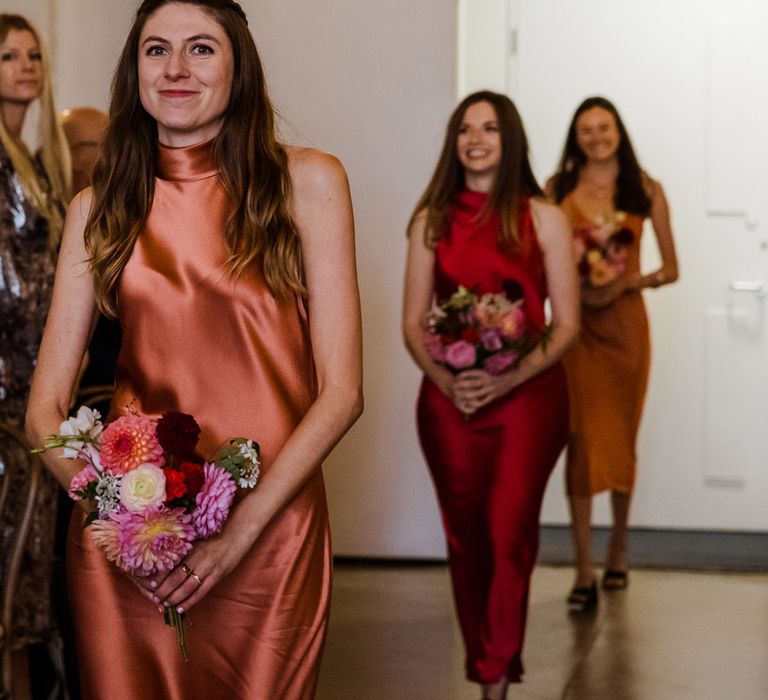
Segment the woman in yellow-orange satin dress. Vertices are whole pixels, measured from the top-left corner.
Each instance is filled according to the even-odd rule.
[[[614,105],[603,97],[592,97],[578,107],[570,125],[558,172],[550,180],[546,190],[570,218],[582,275],[582,327],[579,339],[564,357],[571,407],[566,483],[570,503],[577,573],[567,604],[575,611],[593,610],[598,600],[591,555],[591,499],[595,493],[610,490],[614,520],[603,576],[604,590],[625,588],[628,582],[626,549],[629,507],[635,481],[637,437],[649,375],[650,359],[650,334],[642,292],[677,280],[677,263],[666,200],[661,185],[641,171],[627,132]],[[641,240],[645,218],[651,218],[663,265],[654,273],[642,274],[640,260]],[[584,255],[589,247],[598,258],[592,273]]]

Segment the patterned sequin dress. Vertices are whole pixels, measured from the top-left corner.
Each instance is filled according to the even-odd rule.
[[[30,385],[51,297],[54,273],[54,260],[49,247],[49,229],[47,221],[35,210],[25,196],[18,176],[5,149],[0,145],[0,420],[20,429],[23,424]],[[46,640],[52,628],[50,598],[50,588],[57,492],[57,484],[46,471],[42,479],[26,550],[23,558],[14,606],[14,622],[17,638],[23,644]],[[9,505],[0,522],[0,581],[6,576],[9,556],[27,487],[26,479],[22,477],[11,482],[8,499]]]

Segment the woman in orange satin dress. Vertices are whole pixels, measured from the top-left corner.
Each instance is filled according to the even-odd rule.
[[[93,185],[75,198],[68,214],[51,311],[34,380],[26,427],[36,445],[63,420],[98,308],[120,319],[124,331],[111,416],[133,410],[153,416],[173,410],[194,414],[202,429],[200,452],[208,458],[229,435],[247,436],[261,443],[263,467],[258,487],[240,495],[221,534],[197,544],[178,567],[165,575],[137,582],[116,568],[91,541],[78,509],[71,524],[68,557],[70,594],[75,620],[84,698],[230,698],[302,700],[313,697],[328,619],[331,567],[327,509],[320,463],[361,412],[361,338],[351,207],[344,168],[328,154],[279,145],[259,59],[241,7],[231,0],[145,0],[139,9],[116,71],[108,130]],[[189,613],[187,664],[182,661],[173,630],[162,623],[164,605]],[[46,455],[47,465],[65,489],[78,467],[73,462]]]
[[[650,361],[650,334],[641,290],[669,284],[677,279],[677,262],[666,200],[661,185],[641,170],[627,132],[614,105],[603,97],[592,97],[578,107],[570,125],[559,169],[546,186],[549,195],[563,208],[571,223],[582,276],[582,328],[579,339],[564,357],[571,403],[571,422],[566,475],[577,567],[575,583],[567,602],[573,610],[593,610],[598,600],[591,554],[591,499],[595,493],[611,491],[613,525],[603,576],[604,590],[623,589],[628,583],[626,550],[629,506],[635,479],[637,436],[647,384]],[[643,275],[639,259],[644,219],[651,219],[661,255],[661,268]]]
[[[568,424],[566,381],[559,359],[578,333],[578,282],[572,265],[568,222],[559,210],[546,202],[530,168],[523,126],[514,104],[505,95],[484,91],[465,97],[451,116],[436,170],[411,219],[404,299],[403,328],[407,347],[424,374],[418,405],[419,436],[443,516],[456,609],[465,645],[467,679],[481,684],[484,700],[503,700],[510,683],[520,682],[530,576],[537,557],[540,511],[546,483],[566,440]],[[517,364],[496,375],[477,368],[453,373],[433,360],[424,344],[425,317],[434,301],[449,298],[461,284],[479,294],[499,293],[518,284],[525,303],[528,328],[543,331],[545,323],[544,301],[550,297],[552,317],[548,342],[537,346]]]

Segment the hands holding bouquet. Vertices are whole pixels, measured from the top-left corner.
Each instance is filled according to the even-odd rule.
[[[634,233],[623,225],[626,215],[623,211],[617,211],[609,220],[599,216],[590,226],[578,230],[574,237],[574,252],[582,284],[582,301],[585,305],[598,308],[605,306],[623,293],[628,286],[624,277],[628,247],[634,242]]]
[[[505,283],[504,292],[479,296],[474,292],[462,286],[448,299],[436,304],[427,316],[427,329],[424,336],[425,345],[432,360],[448,368],[455,375],[450,391],[451,398],[460,410],[468,415],[506,393],[516,386],[514,371],[521,359],[539,343],[546,341],[546,334],[531,328],[525,311],[522,289],[516,282],[510,280]]]
[[[237,488],[254,488],[260,469],[259,446],[251,440],[236,438],[225,441],[212,462],[204,461],[194,452],[201,430],[192,416],[175,412],[164,413],[158,420],[135,414],[122,416],[104,427],[97,411],[81,406],[76,415],[61,423],[60,434],[47,436],[45,445],[34,452],[63,447],[65,458],[82,459],[86,466],[72,478],[68,494],[90,512],[85,522],[95,542],[109,560],[133,577],[148,598],[162,607],[166,623],[175,627],[183,657],[187,659],[183,625],[185,608],[176,606],[183,601],[188,609],[223,575],[208,564],[195,568],[191,552],[194,542],[207,541],[194,547],[222,548],[222,543],[214,543],[228,518]],[[226,555],[211,558],[227,571]],[[229,560],[238,555],[230,552]]]

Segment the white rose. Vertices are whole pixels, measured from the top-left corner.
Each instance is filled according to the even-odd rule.
[[[120,501],[126,509],[132,512],[139,512],[153,506],[160,505],[165,499],[165,477],[162,469],[152,464],[144,464],[122,476],[120,487]]]

